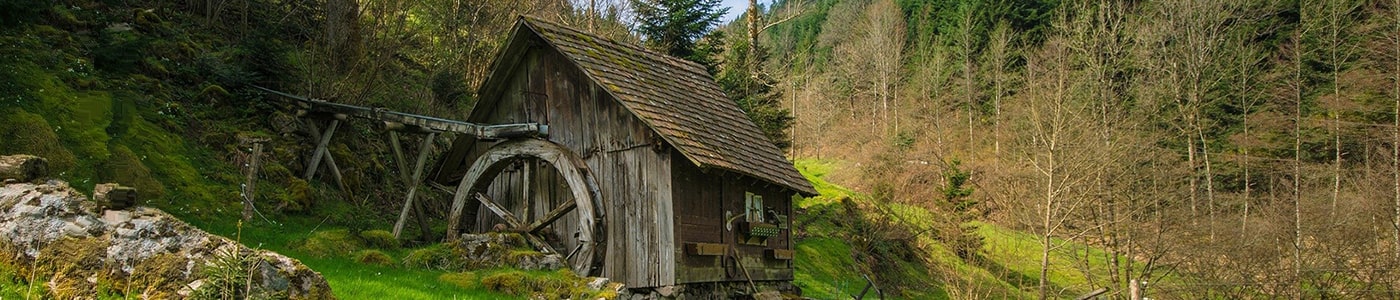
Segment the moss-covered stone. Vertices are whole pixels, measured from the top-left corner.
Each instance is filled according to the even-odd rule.
[[[336,230],[320,231],[315,233],[295,247],[297,250],[316,257],[349,257],[351,254],[364,248],[363,243],[344,229],[338,229]]]
[[[364,240],[369,247],[383,249],[397,249],[400,245],[399,240],[395,238],[391,232],[384,230],[366,230],[359,233],[360,238]]]
[[[446,273],[439,276],[438,281],[465,289],[474,289],[481,286],[478,276],[473,272],[458,272],[456,273]]]
[[[0,140],[6,141],[0,144],[0,154],[30,154],[46,158],[49,162],[49,168],[52,174],[60,174],[71,170],[76,166],[77,160],[73,153],[64,147],[50,124],[41,116],[18,109],[6,110],[0,108],[0,113],[6,116],[0,119]]]
[[[460,255],[456,255],[450,247],[440,244],[413,250],[403,258],[402,263],[405,267],[456,271],[468,265]]]
[[[136,188],[141,198],[148,199],[155,199],[164,197],[166,192],[164,186],[159,182],[136,154],[124,145],[119,144],[110,146],[112,156],[105,162],[100,165],[99,169],[98,180],[102,182],[113,182]]]
[[[393,265],[394,261],[392,257],[380,250],[374,249],[360,250],[353,255],[356,262],[367,265],[386,266]]]
[[[530,290],[526,283],[528,277],[525,273],[518,271],[507,271],[486,276],[482,280],[482,285],[489,290],[502,293],[520,296],[527,294]]]

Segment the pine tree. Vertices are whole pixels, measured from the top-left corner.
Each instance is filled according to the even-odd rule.
[[[631,0],[632,9],[636,14],[638,33],[645,37],[645,42],[648,47],[669,55],[693,61],[709,67],[713,67],[712,50],[706,47],[697,47],[701,39],[720,23],[721,17],[728,12],[728,8],[720,7],[720,0]]]

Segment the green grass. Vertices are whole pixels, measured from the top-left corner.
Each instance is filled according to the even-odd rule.
[[[834,238],[810,238],[799,241],[796,247],[796,260],[795,284],[801,288],[805,296],[820,299],[832,299],[848,297],[847,295],[857,293],[866,283],[858,274],[865,272],[852,260],[850,245],[844,241]]]

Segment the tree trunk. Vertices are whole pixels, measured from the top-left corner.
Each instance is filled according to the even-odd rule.
[[[1303,84],[1301,76],[1302,68],[1302,35],[1300,31],[1295,37],[1294,57],[1295,71],[1294,75],[1295,93],[1294,137],[1293,178],[1293,206],[1294,220],[1293,239],[1294,287],[1295,291],[1294,300],[1302,299],[1302,282],[1301,271],[1302,263],[1301,250],[1302,246],[1301,211],[1301,194],[1300,190],[1301,170],[1301,127],[1302,117],[1301,110],[1303,98],[1302,93]]]
[[[1396,259],[1400,259],[1400,77],[1393,81],[1395,92],[1395,105],[1393,113],[1394,123],[1393,131],[1392,152],[1394,161],[1393,165],[1394,193],[1394,218],[1393,222],[1394,234],[1394,255]],[[1393,33],[1400,35],[1400,0],[1394,0],[1391,7],[1395,20]],[[1396,37],[1395,53],[1394,58],[1395,74],[1400,75],[1400,37]]]

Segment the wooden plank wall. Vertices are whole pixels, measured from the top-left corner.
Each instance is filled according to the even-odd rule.
[[[724,186],[722,178],[702,173],[698,167],[683,159],[675,159],[672,164],[674,200],[675,204],[675,234],[677,238],[677,248],[673,250],[680,268],[677,275],[678,283],[727,281],[721,256],[703,256],[687,255],[684,248],[686,243],[712,243],[729,245],[724,239],[724,212],[722,196]],[[681,154],[673,151],[673,155],[679,158]]]
[[[670,151],[653,145],[659,139],[653,131],[589,80],[565,58],[544,45],[531,50],[512,74],[512,78],[489,120],[468,120],[483,123],[539,122],[550,126],[549,140],[569,148],[584,159],[602,193],[607,246],[602,249],[606,262],[601,275],[635,288],[675,285],[675,261],[671,194]],[[552,168],[537,163],[503,173],[492,184],[488,195],[522,215],[527,208],[521,201],[504,198],[519,199],[527,185],[524,175],[529,172],[528,186],[535,197],[550,198],[528,207],[530,214],[542,214],[563,201],[571,201],[567,187]],[[561,220],[561,228],[553,228],[561,236],[571,237],[578,222]],[[487,230],[498,221],[483,217],[477,223],[477,230]],[[576,214],[570,213],[565,219],[577,219]],[[480,155],[481,151],[475,151],[469,161]],[[487,216],[489,212],[479,210],[478,215]],[[567,253],[572,247],[558,249]]]
[[[765,183],[749,177],[719,170],[704,172],[689,162],[678,159],[672,165],[674,184],[677,248],[673,250],[681,267],[677,275],[677,283],[688,283],[748,280],[736,266],[728,265],[720,256],[697,256],[684,254],[684,243],[720,243],[734,248],[740,257],[740,265],[747,269],[754,280],[791,280],[793,270],[790,261],[772,259],[765,256],[767,249],[794,249],[790,240],[790,230],[781,231],[780,235],[770,238],[766,246],[744,245],[737,242],[739,232],[725,230],[723,218],[726,210],[736,215],[744,212],[745,192],[752,192],[763,196],[765,206],[771,207],[780,214],[791,216],[791,192],[778,186]]]

